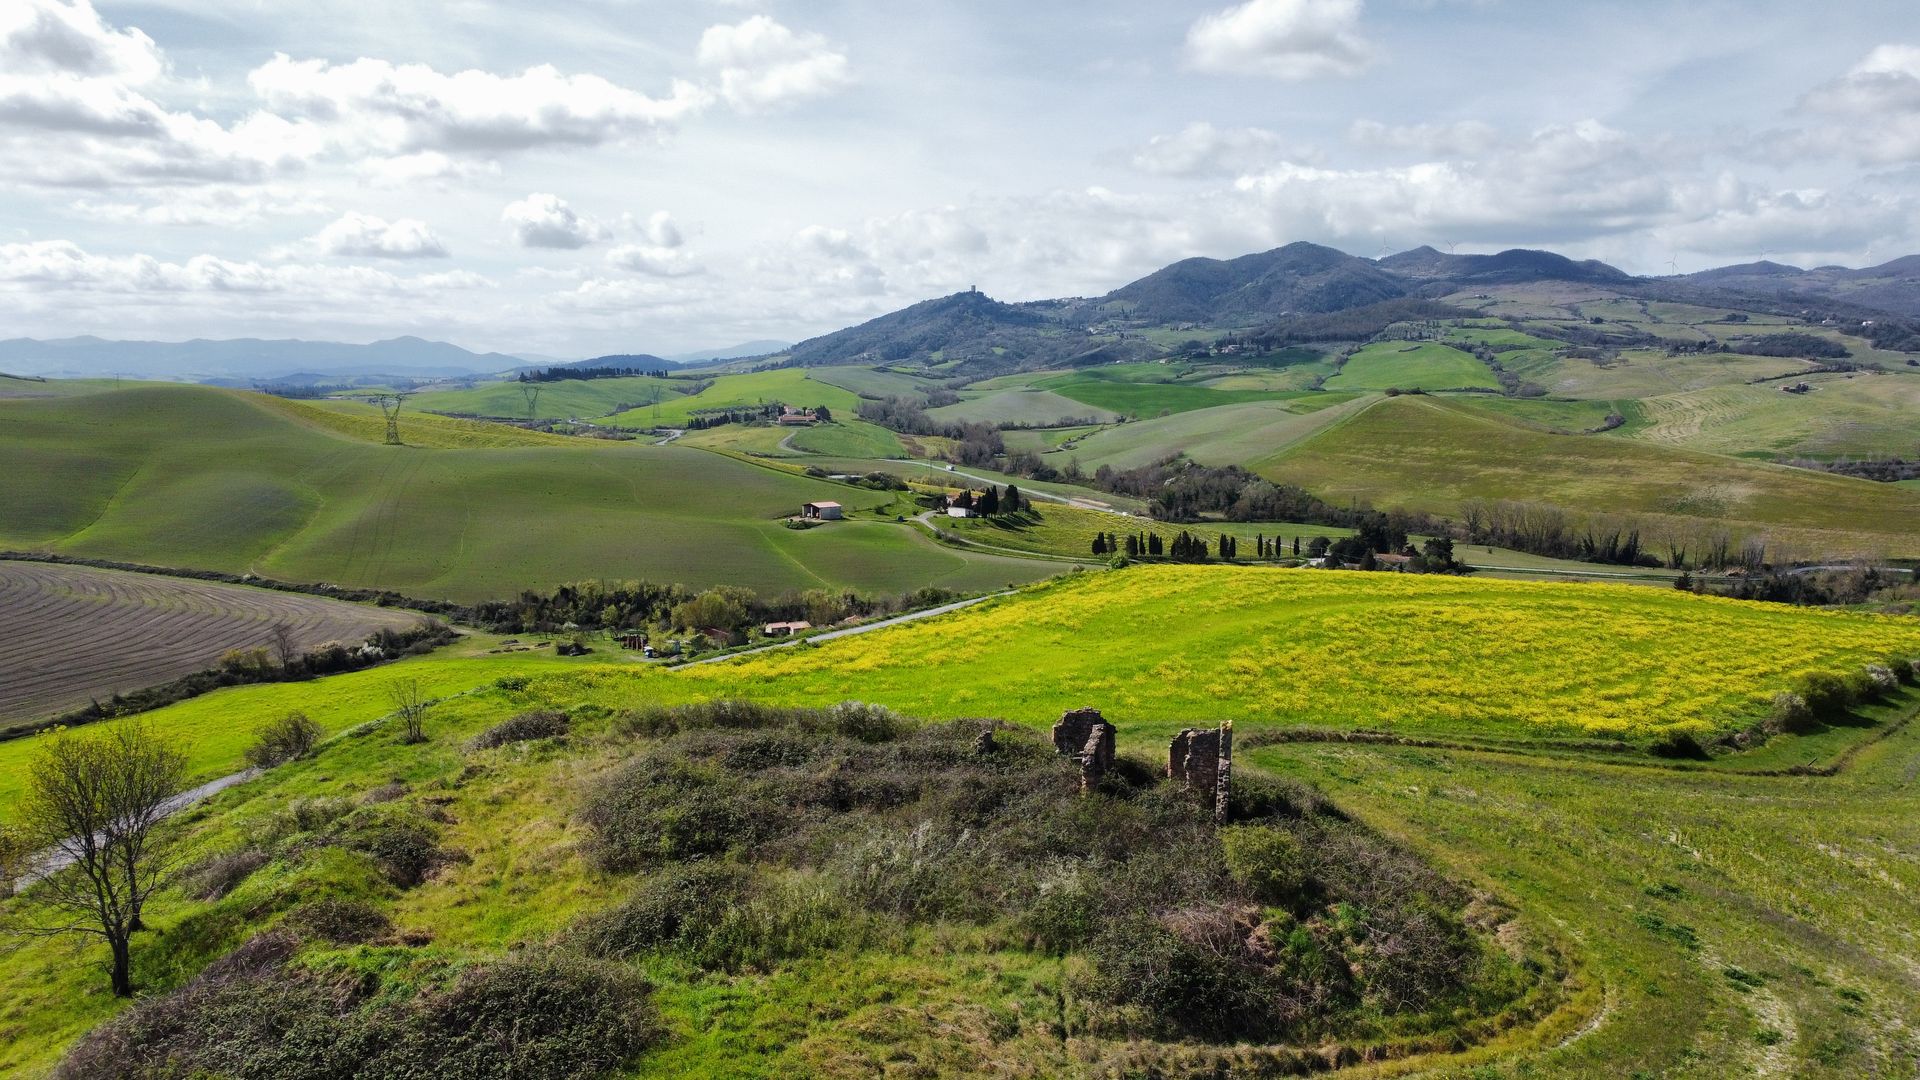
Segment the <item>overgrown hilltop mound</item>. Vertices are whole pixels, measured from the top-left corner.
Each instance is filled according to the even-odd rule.
[[[788,352],[792,363],[807,366],[849,363],[879,363],[928,358],[942,352],[945,359],[967,359],[990,355],[996,348],[1027,352],[1039,345],[1038,334],[1050,323],[1046,317],[1030,309],[997,301],[976,290],[925,301],[849,328],[801,342]]]
[[[875,707],[770,708],[729,701],[584,714],[567,735],[494,740],[473,731],[531,700],[510,684],[475,694],[400,784],[384,781],[394,757],[354,739],[267,777],[237,832],[207,822],[188,897],[162,915],[174,966],[197,974],[100,1026],[67,1055],[60,1077],[435,1075],[432,1062],[476,1078],[710,1074],[723,1064],[745,1075],[871,1075],[876,1060],[910,1058],[928,1075],[978,1075],[983,1052],[1025,1075],[1083,1075],[1091,1062],[1184,1076],[1248,1067],[1283,1076],[1325,1064],[1451,1051],[1533,1023],[1563,1000],[1559,955],[1503,907],[1477,898],[1389,839],[1344,816],[1310,788],[1240,771],[1228,819],[1142,758],[1120,756],[1096,789],[1082,793],[1079,766],[1030,730],[977,720],[927,725]],[[757,1034],[751,1050],[713,1037],[716,1029]],[[499,859],[518,867],[500,889]]]
[[[1297,242],[1273,250],[1228,260],[1190,257],[1107,294],[1101,302],[1128,304],[1131,319],[1152,323],[1191,321],[1224,324],[1246,324],[1291,312],[1312,313],[1334,311],[1403,296],[1408,292],[1405,284],[1368,261],[1315,243]]]

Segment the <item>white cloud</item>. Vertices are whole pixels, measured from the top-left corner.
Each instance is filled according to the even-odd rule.
[[[702,33],[697,52],[699,65],[718,75],[720,93],[732,107],[744,111],[763,110],[835,91],[850,82],[848,58],[817,33],[797,33],[765,15],[757,15],[738,23],[711,26]]]
[[[1920,160],[1920,45],[1884,44],[1877,47],[1844,75],[1812,90],[1801,102],[1801,111],[1823,116],[1827,122],[1817,130],[1792,133],[1787,140],[1795,152],[1845,153],[1876,165]]]
[[[1288,80],[1355,75],[1371,63],[1375,50],[1358,32],[1362,0],[1249,0],[1236,6],[1201,18],[1192,25],[1186,39],[1187,63],[1200,70],[1224,74],[1253,74]]]
[[[364,266],[331,267],[311,264],[266,265],[198,254],[182,262],[169,262],[144,254],[117,256],[96,255],[67,240],[0,244],[0,285],[59,291],[82,291],[126,294],[231,293],[292,293],[314,303],[355,298],[363,301],[390,294],[415,294],[475,288],[491,284],[485,277],[465,271],[404,277]]]
[[[327,204],[297,189],[279,186],[260,188],[210,186],[169,193],[161,200],[145,203],[80,199],[71,204],[72,211],[81,217],[109,223],[168,226],[207,226],[236,227],[257,225],[276,217],[328,213]]]
[[[608,266],[656,277],[679,277],[702,273],[704,269],[683,250],[647,244],[626,244],[615,247],[608,252],[606,259]]]
[[[316,249],[328,255],[401,259],[429,257],[446,257],[450,254],[445,246],[432,232],[426,223],[417,219],[400,219],[392,221],[359,212],[348,212],[310,239]]]
[[[1149,173],[1180,176],[1214,176],[1233,175],[1284,160],[1316,160],[1320,155],[1310,147],[1292,146],[1279,134],[1265,129],[1252,127],[1222,129],[1205,122],[1194,122],[1175,133],[1154,136],[1133,155],[1132,162],[1136,168]]]
[[[1482,155],[1501,146],[1503,139],[1498,129],[1487,123],[1476,121],[1462,121],[1409,125],[1387,125],[1375,120],[1356,120],[1349,128],[1348,138],[1356,144],[1367,147],[1410,151],[1430,158],[1447,158]]]
[[[637,227],[649,245],[662,248],[679,248],[684,242],[684,236],[671,215],[666,211],[656,211]]]
[[[58,75],[92,78],[112,77],[135,85],[158,78],[165,68],[165,61],[152,39],[138,29],[118,30],[107,26],[87,0],[64,3],[59,0],[11,0],[0,8],[0,70],[11,74]]]
[[[563,200],[556,195],[545,193],[534,193],[508,205],[501,214],[516,242],[524,247],[574,250],[607,238],[608,231],[597,222],[579,215]]]
[[[594,75],[564,75],[551,65],[539,65],[512,76],[473,69],[446,75],[423,64],[400,64],[366,58],[339,65],[316,59],[296,60],[283,53],[248,74],[248,83],[272,111],[328,125],[338,139],[398,155],[430,150],[490,155],[545,146],[590,146],[654,135],[704,106],[708,94],[689,83],[676,81],[668,98],[653,98]]]
[[[499,175],[501,170],[497,162],[459,159],[437,151],[422,151],[409,154],[363,158],[356,166],[358,172],[376,184],[386,187],[400,187],[418,183],[460,180]]]

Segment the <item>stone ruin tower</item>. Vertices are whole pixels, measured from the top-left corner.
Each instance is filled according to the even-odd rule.
[[[1166,776],[1211,800],[1216,821],[1224,822],[1228,816],[1232,745],[1232,721],[1225,721],[1216,729],[1184,729],[1170,741]]]
[[[1051,729],[1052,741],[1057,753],[1077,759],[1081,767],[1081,792],[1086,793],[1095,790],[1114,760],[1116,730],[1094,707],[1067,711]]]

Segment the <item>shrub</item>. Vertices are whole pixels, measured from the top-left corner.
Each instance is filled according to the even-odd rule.
[[[287,923],[302,934],[336,944],[362,944],[386,935],[392,928],[391,919],[379,907],[365,900],[329,897],[304,904],[288,914]]]
[[[1680,729],[1673,729],[1660,734],[1650,745],[1649,749],[1656,756],[1670,759],[1693,760],[1706,760],[1709,755],[1697,736],[1692,732]]]
[[[1764,726],[1770,732],[1800,733],[1810,730],[1817,722],[1808,701],[1801,694],[1788,691],[1782,691],[1774,695],[1770,712]]]
[[[514,743],[564,736],[569,733],[571,724],[568,714],[557,710],[535,710],[521,713],[483,732],[470,741],[469,747],[478,750],[491,749]]]
[[[624,901],[610,909],[582,917],[569,932],[567,938],[590,956],[623,960],[655,948],[698,947],[719,923],[725,911],[743,899],[747,878],[740,869],[708,862],[669,866],[645,878]]]
[[[436,869],[452,860],[451,854],[441,848],[436,831],[422,822],[401,816],[363,818],[350,823],[340,840],[341,846],[369,855],[392,885],[404,889],[418,886]]]
[[[1232,920],[1217,910],[1175,912],[1166,922],[1135,913],[1116,918],[1087,945],[1090,971],[1074,981],[1080,994],[1103,1004],[1135,1007],[1151,1018],[1158,1029],[1221,1038],[1260,1027],[1271,1009],[1269,988]]]
[[[213,854],[184,868],[181,873],[181,889],[192,899],[208,902],[222,898],[229,894],[255,872],[269,862],[268,856],[258,848],[248,848]]]
[[[1816,721],[1827,722],[1842,718],[1860,699],[1860,685],[1853,680],[1830,672],[1816,672],[1805,675],[1798,681],[1797,692],[1806,704],[1811,717]]]
[[[1890,666],[1875,664],[1865,666],[1864,672],[1869,684],[1871,694],[1877,697],[1897,692],[1901,681]]]
[[[1911,659],[1902,657],[1889,659],[1887,666],[1890,671],[1899,682],[1913,685],[1920,674],[1916,670],[1916,663]]]
[[[1257,901],[1298,911],[1304,903],[1312,886],[1298,838],[1280,829],[1256,826],[1235,826],[1220,832],[1229,874]]]
[[[454,1075],[479,1080],[547,1080],[600,1075],[634,1058],[660,1039],[644,980],[624,968],[577,957],[543,952],[470,969],[448,990],[383,996],[373,980],[284,967],[295,943],[289,935],[257,938],[176,992],[144,1000],[84,1037],[54,1073],[61,1080],[135,1080],[195,1076],[350,1078],[398,1080]]]
[[[302,712],[290,711],[283,717],[269,721],[257,729],[254,743],[246,750],[245,757],[251,767],[264,770],[305,757],[312,753],[322,734],[320,727]]]

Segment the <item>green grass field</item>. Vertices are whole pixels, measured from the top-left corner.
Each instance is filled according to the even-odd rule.
[[[1034,388],[1019,388],[990,391],[955,404],[929,410],[929,415],[948,422],[980,422],[997,424],[1054,425],[1074,420],[1092,420],[1103,423],[1118,419],[1119,413],[1109,409],[1097,407],[1051,391]]]
[[[1648,398],[1637,402],[1636,422],[1622,432],[1639,439],[1717,453],[1761,456],[1860,457],[1920,457],[1920,375],[1858,373],[1842,375],[1811,375],[1804,380],[1813,390],[1800,395],[1781,391],[1802,379],[1751,385],[1727,385]]]
[[[563,380],[534,384],[511,382],[486,383],[469,389],[428,391],[409,396],[408,406],[422,410],[480,416],[547,420],[592,419],[649,404],[657,394],[663,404],[684,395],[687,381],[636,376],[589,380]],[[525,389],[538,388],[533,417],[529,417]],[[638,410],[650,416],[651,407]]]
[[[1275,399],[1279,395],[1269,391],[1219,390],[1196,384],[1143,381],[1148,373],[1134,369],[1159,369],[1163,377],[1172,378],[1161,365],[1117,365],[1113,368],[1098,368],[1074,374],[1041,379],[1032,384],[1085,404],[1114,413],[1144,418],[1252,401]]]
[[[806,453],[826,456],[888,458],[906,456],[906,450],[895,433],[872,423],[855,419],[848,415],[829,424],[796,429],[789,432],[786,441],[790,446]]]
[[[923,395],[928,387],[936,385],[936,381],[889,368],[854,366],[827,366],[807,369],[807,374],[815,381],[839,387],[866,398],[881,398],[896,396],[912,398]]]
[[[632,745],[606,719],[622,707],[730,695],[772,702],[879,701],[928,718],[997,716],[1043,728],[1065,708],[1097,704],[1119,727],[1122,754],[1164,760],[1166,735],[1184,725],[1237,722],[1236,778],[1278,773],[1323,791],[1341,811],[1414,851],[1477,898],[1478,909],[1513,917],[1513,939],[1548,943],[1555,1005],[1404,1063],[1446,1075],[1733,1075],[1762,1070],[1823,1079],[1867,1075],[1902,1054],[1920,1008],[1912,989],[1920,877],[1907,853],[1920,841],[1920,797],[1904,778],[1920,749],[1920,726],[1898,726],[1920,703],[1914,690],[1860,712],[1859,726],[1788,738],[1711,764],[1679,765],[1550,742],[1571,733],[1643,738],[1666,726],[1737,727],[1795,670],[1836,669],[1920,646],[1920,623],[1609,586],[1547,585],[1303,571],[1168,567],[1082,575],[936,620],[734,662],[675,671],[531,654],[484,655],[485,639],[440,654],[318,682],[227,689],[153,714],[155,729],[189,737],[198,776],[230,769],[259,719],[300,707],[332,733],[382,717],[393,683],[419,677],[433,696],[424,746],[400,746],[387,728],[334,740],[317,756],[231,790],[180,817],[196,853],[233,851],[300,800],[347,800],[399,781],[399,810],[431,804],[457,860],[409,891],[368,886],[336,855],[266,867],[224,901],[162,895],[136,948],[136,979],[151,992],[173,988],[305,899],[339,893],[370,897],[417,945],[330,946],[307,954],[405,980],[425,965],[481,962],[553,937],[582,912],[611,905],[629,884],[592,868],[583,856],[577,810],[585,791]],[[763,968],[704,974],[663,958],[642,961],[670,1039],[621,1075],[866,1076],[889,1055],[975,1073],[983,1053],[1048,1074],[1143,1050],[1076,1034],[1065,1051],[1043,1008],[1068,978],[1060,962],[956,921],[915,937],[813,952]],[[70,943],[26,938],[0,954],[0,1070],[38,1077],[74,1038],[118,1009]],[[572,738],[485,752],[465,748],[468,737],[532,707],[566,708],[576,719]],[[1290,741],[1298,726],[1441,736],[1424,747]],[[1728,769],[1829,758],[1852,746],[1839,776],[1743,776]],[[0,816],[14,795],[27,743],[0,744]]]
[[[1049,459],[1073,458],[1089,472],[1105,464],[1120,470],[1144,466],[1179,452],[1204,465],[1228,465],[1264,459],[1313,436],[1365,406],[1351,395],[1317,394],[1290,400],[1245,403],[1179,413],[1105,428],[1079,441],[1071,451],[1063,451]]]
[[[0,545],[159,564],[262,573],[283,579],[384,587],[415,595],[474,600],[589,578],[649,578],[695,585],[740,584],[771,591],[822,586],[868,590],[1029,580],[1047,570],[942,549],[905,528],[858,525],[801,533],[778,522],[805,501],[833,498],[855,508],[887,502],[889,496],[762,468],[692,448],[563,438],[433,418],[403,420],[402,436],[436,431],[538,443],[444,449],[389,447],[336,430],[331,420],[343,415],[370,434],[380,429],[378,416],[352,415],[248,394],[168,386],[61,400],[0,403],[0,448],[23,467],[0,474]]]
[[[611,415],[608,420],[618,425],[682,427],[697,411],[756,406],[774,402],[802,408],[826,406],[838,417],[852,418],[860,399],[852,392],[834,384],[812,379],[807,371],[797,368],[780,369],[717,377],[709,388],[699,394],[677,397],[658,406],[633,409]]]
[[[1337,374],[1325,382],[1328,390],[1383,390],[1391,388],[1436,390],[1481,388],[1498,390],[1499,385],[1489,368],[1471,355],[1448,345],[1432,342],[1390,342],[1370,344],[1353,354]]]
[[[1672,526],[1697,537],[1715,526],[1768,537],[1774,553],[1893,555],[1920,554],[1920,500],[1886,485],[1641,443],[1612,436],[1558,436],[1501,421],[1462,404],[1423,396],[1382,400],[1253,467],[1273,479],[1297,483],[1327,499],[1367,499],[1380,506],[1403,506],[1456,517],[1462,500],[1477,498],[1535,501],[1588,512],[1639,515],[1648,528]]]

